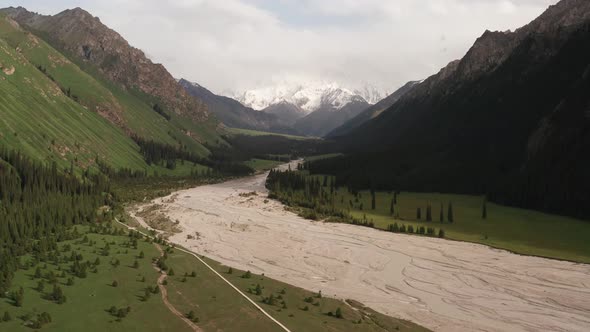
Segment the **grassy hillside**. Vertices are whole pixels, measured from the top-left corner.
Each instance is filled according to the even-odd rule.
[[[125,90],[103,78],[89,66],[83,69],[36,36],[18,26],[14,21],[0,16],[0,64],[5,70],[1,73],[0,98],[3,117],[0,121],[0,132],[3,137],[2,143],[9,147],[21,150],[33,157],[48,162],[54,161],[64,167],[69,167],[72,161],[80,168],[92,167],[97,156],[115,168],[132,168],[165,175],[189,175],[192,170],[186,168],[171,170],[156,166],[148,166],[138,152],[139,148],[129,135],[134,134],[146,139],[173,146],[182,146],[198,156],[206,156],[210,153],[203,143],[214,145],[225,144],[216,131],[216,120],[212,118],[203,123],[194,124],[173,113],[164,113],[168,119],[154,110],[152,106],[158,103],[156,98],[135,91]]]
[[[115,127],[97,114],[86,109],[63,94],[58,86],[31,64],[9,44],[0,38],[0,61],[5,71],[0,72],[0,110],[2,114],[0,121],[0,131],[3,145],[21,150],[32,157],[49,162],[53,161],[62,166],[69,166],[71,161],[75,161],[80,167],[90,166],[97,155],[108,160],[114,167],[142,168],[146,165],[139,153],[136,144],[124,134],[122,130]],[[6,21],[0,19],[0,28],[4,31]]]

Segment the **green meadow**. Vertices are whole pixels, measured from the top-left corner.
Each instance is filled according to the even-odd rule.
[[[273,160],[262,159],[258,159],[254,158],[249,160],[245,162],[245,165],[257,171],[264,171],[272,169],[284,163],[284,162]]]
[[[428,228],[443,229],[447,239],[479,243],[525,255],[532,255],[578,262],[590,263],[590,222],[582,220],[535,211],[499,205],[486,201],[486,217],[483,219],[484,196],[476,196],[433,193],[424,193],[402,192],[396,195],[391,192],[375,192],[375,209],[372,209],[372,200],[370,191],[362,191],[355,195],[342,188],[336,188],[333,201],[335,211],[342,211],[357,219],[373,223],[375,228],[386,230],[393,224],[411,226],[415,229],[421,227]],[[448,214],[449,204],[452,204],[453,222],[449,222]],[[331,177],[327,177],[327,185],[322,191],[330,192]],[[427,206],[431,206],[431,221],[427,221]],[[302,192],[288,194],[303,200]],[[314,175],[322,184],[325,176]],[[324,204],[323,209],[332,209],[331,204]],[[397,195],[392,214],[390,206]],[[302,209],[302,215],[306,215],[307,209]],[[441,223],[441,207],[443,212]],[[419,220],[418,209],[421,215]],[[296,202],[297,198],[290,201]]]
[[[93,232],[86,226],[76,226],[79,235],[74,239],[57,243],[57,251],[51,250],[40,254],[21,257],[21,267],[16,273],[11,291],[0,299],[0,330],[13,331],[27,331],[39,329],[46,331],[191,331],[188,325],[165,306],[158,291],[153,291],[160,274],[152,264],[162,256],[154,243],[141,237],[130,237],[120,226],[102,228]],[[267,277],[229,268],[209,259],[202,257],[206,262],[260,305],[272,316],[294,331],[428,331],[412,323],[383,315],[352,301],[346,303],[276,281]],[[206,331],[281,331],[279,327],[193,256],[161,243],[165,253],[165,266],[168,276],[163,284],[167,291],[169,302],[180,312]],[[54,287],[59,287],[65,298],[60,302],[52,297],[55,292]],[[80,263],[88,267],[82,276],[72,266]],[[18,305],[11,294],[19,292],[21,286],[24,294]],[[48,314],[50,321],[41,322],[40,317]],[[6,314],[11,320],[1,321]]]
[[[407,225],[442,228],[445,232],[445,237],[449,239],[479,243],[523,254],[532,255],[590,263],[590,222],[534,211],[504,206],[486,202],[487,217],[482,219],[484,197],[433,193],[415,193],[403,192],[397,195],[397,203],[394,208],[394,216],[389,215],[393,194],[382,192],[376,193],[376,209],[371,211],[371,196],[369,191],[360,192],[361,197],[356,206],[351,209],[351,215],[361,219],[365,214],[367,219],[374,221],[376,227],[385,229],[394,222]],[[336,202],[338,208],[349,209],[351,199],[354,205],[354,196],[345,192],[345,189],[339,189]],[[447,222],[448,205],[452,202],[454,223]],[[432,222],[425,221],[427,205],[431,205]],[[417,211],[421,209],[422,219],[417,221]],[[441,203],[443,210],[443,223],[440,222]],[[364,210],[358,209],[361,202]]]
[[[0,299],[0,316],[7,311],[13,320],[6,322],[0,322],[0,331],[32,331],[30,323],[37,319],[37,315],[47,311],[51,317],[51,322],[42,325],[41,331],[130,331],[136,330],[157,331],[190,331],[187,325],[171,313],[164,305],[159,295],[155,294],[145,301],[145,288],[155,286],[159,274],[152,266],[152,258],[158,257],[159,253],[153,244],[137,240],[137,249],[129,245],[129,237],[125,236],[98,234],[85,234],[88,227],[76,227],[82,235],[78,239],[59,243],[60,261],[57,265],[51,260],[37,262],[33,257],[21,257],[21,263],[24,268],[17,271],[13,284],[13,292],[22,287],[24,291],[24,299],[21,307],[17,307],[11,299],[6,297]],[[77,277],[71,272],[72,260],[64,261],[74,252],[81,256],[83,261],[91,262],[93,267],[88,269],[84,278]],[[61,305],[48,298],[54,287],[53,282],[62,289],[66,299]],[[130,312],[123,318],[119,318],[108,311],[113,306],[118,309],[130,307]],[[44,283],[43,291],[38,290],[39,281]],[[42,277],[34,277],[38,267]],[[56,277],[55,281],[46,276],[51,273]],[[100,262],[95,266],[97,271],[93,271],[97,257]],[[70,277],[75,284],[68,285]],[[81,241],[85,235],[89,242]],[[103,249],[108,245],[108,255]],[[117,281],[117,287],[113,287],[113,281]],[[139,266],[134,267],[135,260]],[[143,259],[139,256],[143,251]],[[119,265],[114,264],[118,259]]]
[[[303,140],[316,139],[314,138],[294,135],[284,134],[268,132],[254,130],[234,128],[227,128],[227,130],[230,134],[235,135],[258,136],[280,136],[292,139],[299,140]]]

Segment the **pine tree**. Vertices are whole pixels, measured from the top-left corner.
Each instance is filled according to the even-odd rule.
[[[453,207],[452,202],[449,202],[449,204],[447,210],[447,219],[449,223],[453,223],[454,221],[453,211]]]
[[[394,199],[392,198],[390,206],[390,215],[393,216],[395,211],[393,210],[395,210]]]
[[[335,313],[335,317],[341,319],[343,318],[343,315],[340,307],[338,308],[337,308]]]

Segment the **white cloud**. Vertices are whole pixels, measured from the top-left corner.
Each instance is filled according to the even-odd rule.
[[[291,79],[336,81],[351,88],[369,82],[390,91],[409,80],[420,79],[436,72],[449,61],[461,57],[473,42],[485,29],[496,30],[514,29],[529,22],[556,0],[296,0],[134,0],[130,1],[112,0],[95,1],[85,0],[53,0],[50,5],[41,0],[22,0],[16,2],[33,10],[54,13],[69,7],[80,6],[100,17],[103,22],[119,32],[133,45],[142,49],[155,61],[162,62],[175,76],[190,79],[219,92],[229,89],[239,90]]]

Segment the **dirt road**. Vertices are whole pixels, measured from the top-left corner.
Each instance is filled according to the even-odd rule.
[[[159,269],[154,262],[153,266],[157,271],[161,271],[161,274],[157,281],[161,296],[164,303],[169,310],[175,315],[184,321],[193,331],[198,332],[203,332],[194,322],[187,318],[184,314],[179,311],[168,301],[167,288],[163,284],[164,280],[168,277],[166,272]],[[159,250],[161,256],[163,256],[164,252],[159,244],[154,243],[155,247]]]

